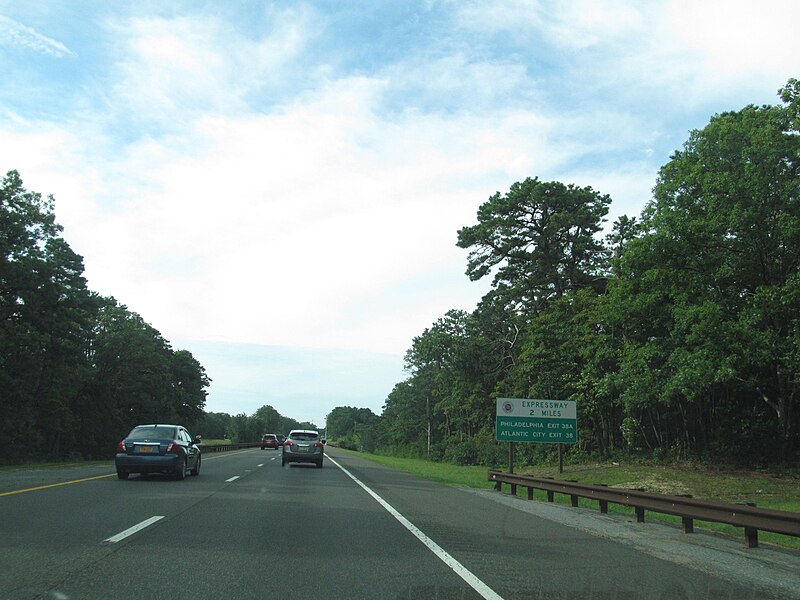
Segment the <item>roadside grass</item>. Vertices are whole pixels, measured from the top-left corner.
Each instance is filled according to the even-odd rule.
[[[582,483],[603,484],[616,487],[643,488],[651,492],[667,494],[691,494],[694,498],[731,503],[751,502],[762,508],[800,513],[800,478],[796,475],[779,476],[750,471],[723,470],[705,465],[690,464],[658,465],[642,463],[586,463],[564,465],[564,473],[558,473],[557,465],[525,466],[514,470],[519,473],[549,477],[561,480],[577,480]],[[488,467],[462,466],[416,459],[390,457],[344,450],[392,468],[445,484],[491,490],[495,484],[487,480]],[[696,530],[702,529],[743,540],[743,529],[729,525],[696,520],[694,524]],[[759,531],[759,543],[768,544],[800,550],[800,538]],[[681,518],[648,511],[645,519],[663,522],[680,526]],[[609,504],[609,511],[633,517],[633,509],[624,506]],[[578,506],[598,510],[597,502],[581,498]],[[569,496],[556,493],[555,502],[561,504],[570,504]],[[535,491],[535,501],[544,501],[545,492]]]
[[[23,470],[30,470],[69,467],[96,466],[114,466],[114,459],[90,460],[76,460],[53,461],[30,463],[24,463],[4,464],[0,465],[0,472],[7,472]]]

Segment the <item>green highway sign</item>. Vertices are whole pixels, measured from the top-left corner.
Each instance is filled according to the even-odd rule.
[[[528,399],[498,398],[496,416],[496,441],[503,441],[554,443],[577,443],[577,410],[575,401]]]

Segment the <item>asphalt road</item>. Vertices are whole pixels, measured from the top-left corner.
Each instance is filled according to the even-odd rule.
[[[726,574],[719,576],[675,560],[523,510],[526,502],[437,485],[329,448],[323,470],[310,465],[280,466],[280,451],[260,449],[205,455],[200,476],[178,481],[159,476],[119,481],[108,466],[0,472],[0,599],[33,598],[83,599],[108,598],[215,599],[219,598],[438,599],[558,599],[787,598],[787,591]]]

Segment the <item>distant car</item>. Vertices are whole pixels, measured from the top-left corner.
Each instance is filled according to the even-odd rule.
[[[201,464],[200,438],[193,438],[185,428],[179,425],[159,424],[137,425],[118,445],[115,461],[117,474],[120,479],[127,479],[130,473],[163,473],[170,474],[181,480],[185,478],[187,470],[194,476],[199,475]]]
[[[278,437],[274,434],[264,434],[261,439],[260,446],[262,450],[266,448],[279,449],[280,443]]]
[[[284,466],[290,462],[312,462],[316,464],[317,468],[322,468],[323,464],[323,444],[317,431],[311,430],[292,430],[283,445],[282,462]]]

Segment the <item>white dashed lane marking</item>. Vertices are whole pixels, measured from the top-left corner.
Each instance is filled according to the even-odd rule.
[[[130,528],[125,530],[118,534],[104,540],[111,543],[116,543],[130,536],[164,518],[164,516],[154,516]]]

